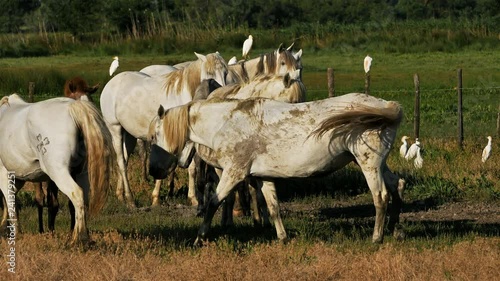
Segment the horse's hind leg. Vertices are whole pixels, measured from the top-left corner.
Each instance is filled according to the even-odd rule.
[[[55,221],[57,214],[59,210],[58,193],[58,188],[54,182],[50,180],[48,183],[47,190],[47,196],[48,218],[48,227],[50,232],[53,232],[55,229]]]
[[[403,193],[405,185],[405,180],[400,178],[396,175],[390,171],[386,164],[384,166],[384,180],[387,187],[391,195],[392,201],[391,207],[390,209],[388,226],[389,232],[393,233],[394,237],[397,239],[403,239],[405,235],[403,231],[399,225],[400,222],[399,217],[402,209],[403,203]]]
[[[86,225],[85,201],[84,194],[84,188],[89,188],[84,186],[80,187],[71,176],[68,171],[64,171],[64,169],[54,169],[54,171],[48,171],[48,174],[51,175],[51,178],[63,193],[68,196],[69,200],[73,203],[75,211],[75,223],[73,231],[71,238],[71,244],[84,243],[90,241],[89,234]]]
[[[118,170],[119,173],[117,186],[116,193],[118,200],[125,201],[124,193],[131,198],[129,183],[128,181],[126,157],[126,150],[124,142],[124,134],[122,134],[122,127],[119,125],[113,125],[109,127],[112,137],[113,143],[113,147],[116,153],[117,158]],[[135,205],[132,198],[132,202],[128,205],[131,207],[135,207]],[[130,202],[128,197],[127,199],[127,203]]]
[[[266,181],[262,181],[262,185],[261,189],[264,197],[266,201],[270,216],[274,223],[276,230],[278,239],[281,241],[285,241],[287,239],[287,235],[280,215],[279,201],[278,200],[274,182]]]
[[[383,243],[384,228],[385,218],[389,199],[389,195],[386,188],[383,178],[381,169],[378,167],[374,167],[370,165],[360,165],[369,187],[373,197],[374,205],[376,210],[376,214],[374,230],[372,238],[372,242],[377,243]]]
[[[43,191],[42,182],[36,182],[35,184],[34,182],[35,196],[35,203],[37,207],[38,215],[39,234],[44,232],[43,221],[43,212],[45,197],[45,195]]]

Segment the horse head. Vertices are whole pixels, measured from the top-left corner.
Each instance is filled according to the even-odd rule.
[[[302,54],[302,50],[294,54],[288,48],[284,48],[282,43],[277,49],[273,52],[261,55],[259,63],[257,65],[256,75],[267,74],[280,74],[284,75],[289,72],[303,68],[300,59]]]
[[[81,78],[78,76],[73,78],[66,81],[64,88],[64,96],[77,100],[81,99],[93,102],[91,95],[99,89],[100,85],[99,83],[91,87],[89,87],[86,81]]]
[[[181,167],[187,168],[194,154],[193,144],[187,145],[188,123],[188,106],[180,106],[166,110],[160,105],[157,116],[153,120],[150,125],[148,139],[151,143],[151,148],[149,168],[150,175],[157,179],[163,179],[173,172],[178,163]]]
[[[222,56],[217,52],[206,55],[199,54],[195,52],[195,54],[202,63],[200,75],[200,81],[208,79],[213,79],[222,86],[226,86],[226,76],[228,73],[228,66]]]

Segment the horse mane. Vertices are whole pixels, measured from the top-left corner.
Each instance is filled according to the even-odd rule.
[[[193,62],[184,68],[169,73],[164,76],[166,81],[164,85],[167,96],[171,93],[180,94],[185,84],[187,88],[193,98],[195,96],[196,90],[200,83],[202,75],[202,71],[204,71],[209,75],[214,75],[217,69],[224,68],[225,66],[227,70],[227,65],[221,65],[225,63],[222,57],[217,53],[206,54],[206,61],[204,62],[200,59]]]
[[[334,136],[352,134],[354,131],[359,132],[365,131],[369,129],[381,129],[381,130],[390,126],[399,126],[403,116],[403,112],[400,104],[394,101],[389,101],[384,108],[370,106],[359,104],[352,104],[350,109],[340,114],[328,118],[322,121],[320,125],[309,135],[313,135],[317,138],[321,138],[327,131],[333,130],[332,135]]]
[[[190,104],[180,106],[168,109],[165,114],[163,124],[164,135],[167,146],[168,151],[176,154],[180,154],[185,145],[187,141],[188,136],[189,120],[189,116],[188,116]]]
[[[285,88],[282,92],[286,92],[291,91],[292,94],[288,94],[289,98],[290,99],[286,102],[292,103],[296,103],[305,102],[306,100],[306,90],[305,86],[300,79],[293,78],[292,79],[288,73],[287,73],[284,78],[284,83],[286,83]],[[288,80],[287,78],[288,75]],[[281,92],[280,95],[281,96]]]
[[[265,54],[261,54],[257,66],[255,76],[260,75],[266,73],[275,73],[278,67],[278,60],[280,56],[284,56],[284,60],[288,67],[294,66],[293,67],[297,68],[297,62],[295,58],[291,52],[287,50],[282,50],[281,49]]]
[[[185,81],[189,81],[187,85],[188,89],[194,97],[194,93],[201,78],[201,72],[200,67],[203,62],[199,59],[186,66],[186,67],[169,73],[164,76],[165,80],[164,88],[165,86],[166,95],[173,94],[180,94],[184,85]]]
[[[239,90],[247,83],[242,82],[225,86],[215,90],[208,97],[208,99],[212,99],[216,98],[221,99],[232,98],[235,94],[239,92]]]

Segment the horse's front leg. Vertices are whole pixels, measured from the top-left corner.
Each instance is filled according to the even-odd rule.
[[[195,241],[195,245],[200,245],[203,239],[205,239],[208,232],[214,215],[223,200],[227,197],[229,193],[233,191],[238,183],[244,180],[246,175],[240,170],[225,169],[227,170],[223,170],[221,177],[216,189],[216,192],[207,203],[206,208],[204,219],[199,229],[197,238]]]

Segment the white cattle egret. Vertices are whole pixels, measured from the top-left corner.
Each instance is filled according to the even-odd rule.
[[[112,76],[114,72],[115,72],[119,65],[118,56],[115,56],[113,59],[113,61],[110,66],[109,71],[109,75]]]
[[[409,139],[409,137],[407,136],[403,136],[401,140],[403,144],[400,147],[400,154],[402,158],[405,158],[406,154],[408,150],[408,146],[407,139]]]
[[[236,56],[234,56],[228,61],[228,65],[233,65],[237,63],[237,59]]]
[[[242,51],[242,55],[244,59],[247,59],[253,43],[253,39],[252,35],[250,35],[247,37],[249,38],[244,41]]]
[[[423,163],[423,159],[421,155],[421,145],[418,138],[416,138],[414,143],[411,145],[406,154],[405,157],[406,160],[410,160],[414,158],[414,166],[418,169],[420,169],[422,167]]]
[[[364,69],[365,73],[368,73],[370,70],[372,59],[369,55],[367,55],[364,60]]]
[[[486,138],[488,139],[488,143],[487,144],[483,150],[482,155],[482,162],[484,163],[489,158],[491,154],[492,144],[492,138],[493,137],[489,136]]]

